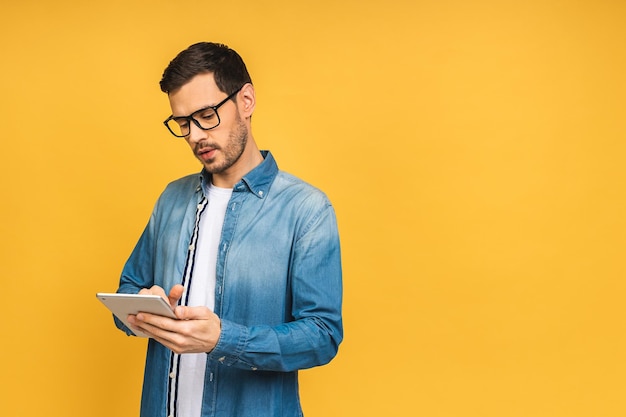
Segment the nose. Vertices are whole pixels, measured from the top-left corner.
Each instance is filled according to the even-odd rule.
[[[187,135],[187,140],[188,140],[190,144],[194,145],[207,138],[208,131],[202,129],[194,123],[193,122],[189,124],[190,131],[188,137]]]

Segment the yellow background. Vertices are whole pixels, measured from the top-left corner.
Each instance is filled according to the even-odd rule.
[[[199,40],[223,41],[240,52],[248,64],[257,89],[258,104],[252,127],[261,148],[273,150],[280,166],[325,190],[336,206],[342,239],[345,282],[345,341],[332,365],[302,372],[302,399],[307,417],[360,416],[609,417],[626,415],[626,386],[624,305],[625,185],[626,3],[617,0],[541,1],[251,1],[225,2],[112,0],[99,2],[23,0],[3,3],[0,15],[0,108],[2,143],[0,225],[2,267],[0,416],[137,416],[146,341],[128,338],[115,330],[109,314],[94,296],[97,291],[115,291],[120,270],[148,218],[155,199],[168,181],[200,169],[186,145],[170,136],[160,122],[169,114],[168,102],[157,86],[163,69],[178,51]]]

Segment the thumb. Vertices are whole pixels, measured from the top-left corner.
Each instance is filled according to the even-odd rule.
[[[183,285],[177,284],[172,287],[168,296],[169,302],[173,310],[176,306],[177,306],[178,302],[182,296],[184,289]]]
[[[205,320],[209,318],[213,314],[208,308],[201,306],[195,307],[191,307],[179,306],[174,309],[175,314],[179,320]]]

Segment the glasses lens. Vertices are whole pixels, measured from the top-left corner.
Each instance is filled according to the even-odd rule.
[[[219,124],[219,119],[217,114],[215,110],[211,108],[200,110],[192,115],[193,119],[197,121],[203,129],[211,129]]]
[[[189,132],[189,121],[185,119],[171,119],[167,121],[167,126],[171,131],[174,135],[182,137],[187,135]]]
[[[218,114],[213,108],[208,108],[199,110],[188,117],[180,117],[172,118],[167,120],[167,126],[174,135],[180,137],[184,137],[190,134],[190,123],[192,122],[201,128],[205,130],[211,129],[219,125],[220,121]]]

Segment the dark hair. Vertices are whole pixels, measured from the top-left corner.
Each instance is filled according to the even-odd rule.
[[[247,83],[252,82],[244,62],[237,52],[223,44],[207,42],[201,42],[192,45],[178,54],[169,64],[163,74],[160,84],[161,90],[166,93],[173,92],[181,87],[197,75],[207,73],[213,73],[216,85],[223,93],[230,94]]]

